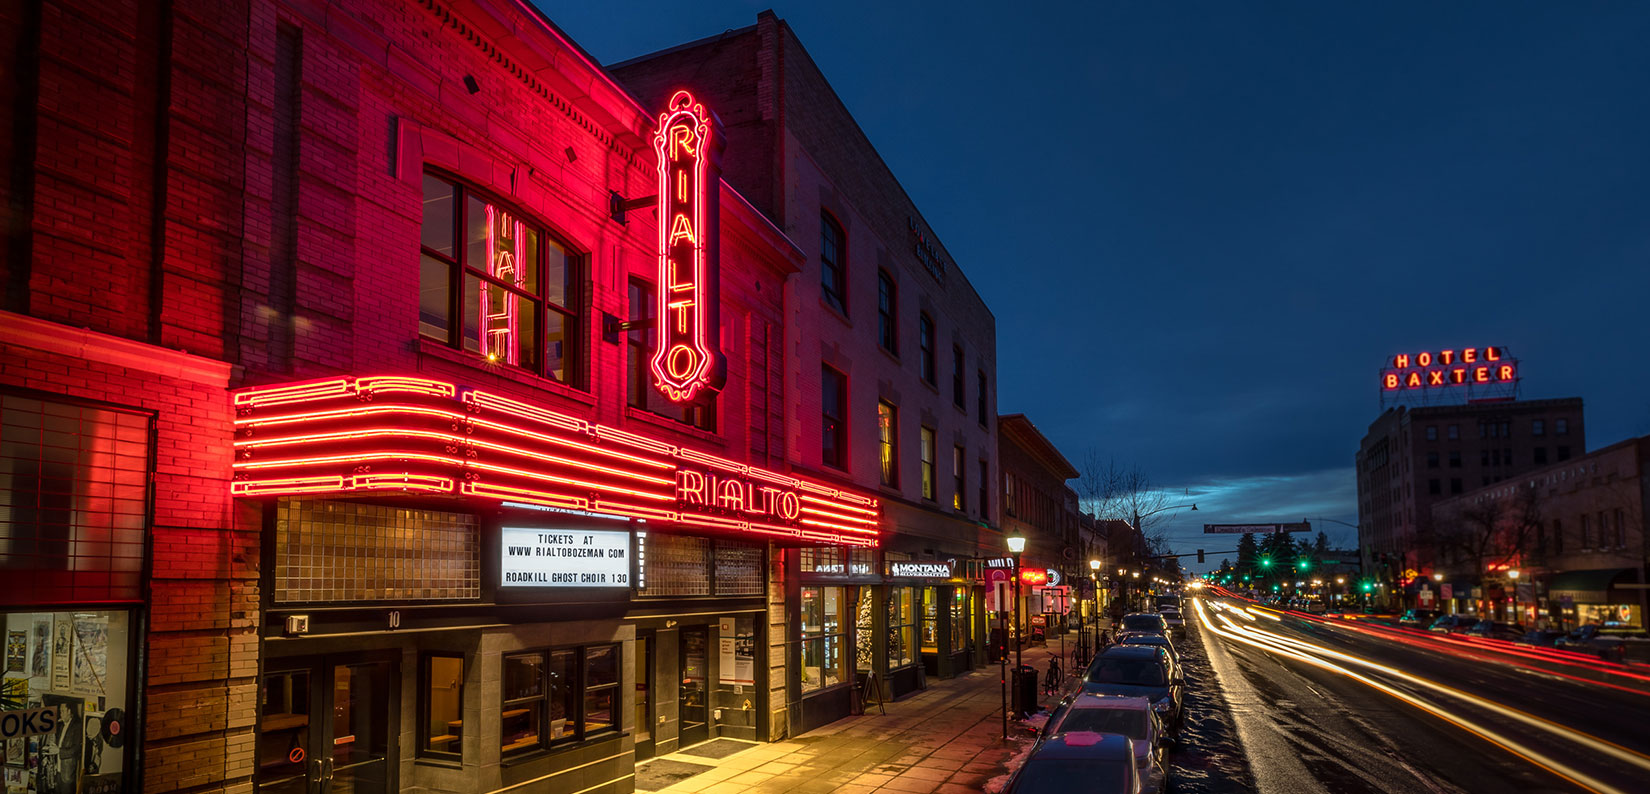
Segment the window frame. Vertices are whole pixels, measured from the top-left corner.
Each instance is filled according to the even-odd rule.
[[[853,684],[854,678],[847,659],[846,644],[855,620],[846,600],[850,588],[842,584],[804,583],[799,590],[796,643],[799,672],[798,679],[801,696],[806,697]],[[811,689],[799,673],[807,668],[808,650],[811,643],[818,643],[821,649],[822,664],[820,668],[821,680]],[[818,631],[809,631],[805,617],[808,603],[811,599],[806,593],[817,589],[820,613],[820,623]],[[837,683],[826,685],[824,679],[828,669],[822,660],[829,659],[825,649],[832,647],[833,638],[837,652]],[[836,629],[830,629],[826,617],[825,606],[828,601],[825,590],[837,590]]]
[[[937,432],[934,428],[924,425],[920,427],[919,438],[920,481],[922,498],[928,501],[937,502]]]
[[[987,458],[981,458],[977,461],[979,465],[978,490],[978,504],[977,509],[980,516],[989,518],[988,502],[990,489],[989,468],[989,462]]]
[[[898,431],[899,427],[898,406],[885,399],[879,399],[878,404],[878,437],[880,480],[882,486],[898,490],[900,483]]]
[[[426,339],[466,355],[475,354],[485,366],[499,366],[580,389],[587,358],[583,326],[586,314],[588,254],[551,225],[514,204],[455,175],[425,167],[422,178],[438,180],[452,187],[451,235],[453,254],[448,255],[424,245],[422,218],[420,222],[420,269],[425,256],[446,267],[447,277],[447,326],[445,338],[424,332],[421,317],[418,338]],[[468,304],[465,291],[472,277],[480,285],[493,285],[527,303],[535,314],[535,340],[536,368],[494,362],[467,347],[464,313]],[[468,262],[467,217],[471,197],[508,212],[538,235],[537,260],[531,264],[538,286],[536,294],[500,280]],[[566,266],[566,290],[560,305],[548,297],[547,258],[552,244],[563,249]],[[556,377],[549,365],[548,329],[552,313],[562,316],[564,337],[563,377]],[[419,290],[424,289],[421,276]],[[478,323],[477,334],[483,333]]]
[[[651,377],[651,359],[656,349],[656,286],[648,279],[632,274],[626,281],[627,321],[635,325],[624,332],[626,403],[628,407],[709,433],[718,433],[720,391],[702,390],[699,397],[689,403],[675,403],[668,400],[654,387]],[[639,289],[641,300],[635,300]]]
[[[828,210],[821,209],[820,279],[821,299],[845,316],[849,316],[847,260],[847,231]],[[833,256],[827,256],[827,238],[833,231],[835,236],[831,246]]]
[[[820,443],[821,465],[847,472],[849,457],[847,453],[848,426],[847,422],[850,412],[847,375],[828,364],[821,363],[821,439]],[[826,387],[830,383],[836,383],[839,398],[838,417],[827,412]],[[833,439],[836,457],[834,461],[826,456],[826,437]]]
[[[989,419],[988,406],[988,393],[986,372],[983,368],[977,370],[977,404],[978,422],[981,427],[987,427]]]
[[[449,760],[462,760],[462,731],[453,738],[452,743],[457,745],[458,750],[437,750],[430,747],[431,741],[435,736],[430,729],[430,699],[433,683],[433,674],[431,662],[435,659],[456,659],[460,666],[457,695],[461,722],[464,708],[465,676],[467,672],[466,654],[458,651],[434,650],[423,650],[419,652],[417,722],[418,740],[416,744],[416,757]]]
[[[619,689],[624,680],[623,647],[622,642],[602,642],[570,646],[550,646],[521,649],[500,655],[502,685],[504,666],[510,659],[535,656],[542,660],[539,680],[540,692],[536,697],[506,698],[501,688],[498,717],[501,727],[500,746],[501,758],[511,759],[599,739],[622,735],[622,697]],[[556,693],[551,679],[555,656],[570,653],[573,659],[573,680],[566,685],[574,715],[567,718],[571,726],[560,739],[550,737],[551,709]],[[502,726],[506,707],[537,701],[539,723],[537,743],[504,750]],[[614,700],[610,710],[613,716],[608,726],[594,731],[588,729],[587,707],[589,695],[594,690],[612,690]],[[588,681],[590,650],[612,648],[614,663],[614,681],[610,684],[590,685]]]
[[[954,490],[952,508],[959,512],[966,512],[967,508],[966,487],[966,451],[964,445],[956,444],[953,449],[953,480]]]
[[[897,358],[899,354],[898,309],[898,284],[886,269],[878,268],[878,343],[881,348]]]
[[[919,354],[919,373],[922,379],[931,386],[937,386],[936,343],[937,330],[933,318],[926,312],[919,312],[918,332]]]
[[[965,366],[965,354],[962,345],[953,344],[953,404],[965,413],[967,412],[966,388],[965,377],[963,373]]]

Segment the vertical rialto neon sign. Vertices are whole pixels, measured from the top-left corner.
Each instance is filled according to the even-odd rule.
[[[657,292],[656,347],[651,363],[657,389],[673,402],[688,402],[720,388],[725,376],[725,362],[716,345],[718,333],[718,230],[721,142],[705,109],[686,90],[675,92],[660,119],[653,142],[658,159],[658,217],[660,258]]]
[[[479,287],[478,312],[483,327],[479,337],[480,353],[491,361],[503,360],[509,364],[518,364],[518,300],[513,294],[483,282]],[[487,267],[488,274],[518,288],[523,287],[525,259],[523,249],[524,225],[509,214],[490,204],[485,207]]]

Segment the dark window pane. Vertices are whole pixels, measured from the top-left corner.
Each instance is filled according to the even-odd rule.
[[[576,734],[576,721],[578,697],[576,671],[576,653],[570,650],[552,652],[549,667],[550,694],[549,701],[549,737],[552,742],[574,738]]]
[[[545,335],[545,374],[559,381],[567,382],[569,378],[569,369],[576,327],[573,318],[556,311],[547,311]]]
[[[454,219],[454,189],[451,184],[435,176],[424,174],[423,179],[423,217],[421,229],[421,245],[450,258],[456,256],[453,249]]]
[[[586,687],[591,687],[617,683],[617,654],[614,646],[602,646],[588,649],[586,659]]]
[[[420,334],[444,341],[450,341],[451,319],[450,291],[451,277],[451,266],[427,255],[422,255],[420,265]]]

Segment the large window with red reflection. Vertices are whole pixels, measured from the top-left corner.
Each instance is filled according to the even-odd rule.
[[[478,355],[486,361],[569,383],[577,369],[578,255],[512,208],[462,183],[428,172],[423,178],[420,273],[420,335]]]
[[[633,277],[629,282],[626,342],[626,364],[627,402],[632,407],[670,418],[699,429],[714,432],[717,428],[717,392],[702,390],[694,400],[684,403],[672,402],[654,386],[650,362],[656,349],[658,336],[656,291],[652,283]]]

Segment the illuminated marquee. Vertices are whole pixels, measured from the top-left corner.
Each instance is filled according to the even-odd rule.
[[[1386,391],[1516,383],[1518,361],[1506,357],[1505,349],[1500,347],[1484,347],[1396,355],[1381,373],[1381,388]]]
[[[335,379],[236,391],[236,429],[233,495],[246,497],[333,493],[363,495],[418,493],[460,495],[812,542],[875,546],[879,543],[879,504],[875,499],[590,422],[480,390],[423,378],[390,376]]]
[[[718,216],[719,178],[709,116],[686,90],[674,93],[655,133],[654,145],[658,160],[658,198],[659,258],[657,322],[657,345],[650,365],[658,390],[674,402],[692,401],[701,392],[720,389],[726,364],[714,346],[717,333],[717,299],[716,227]]]

